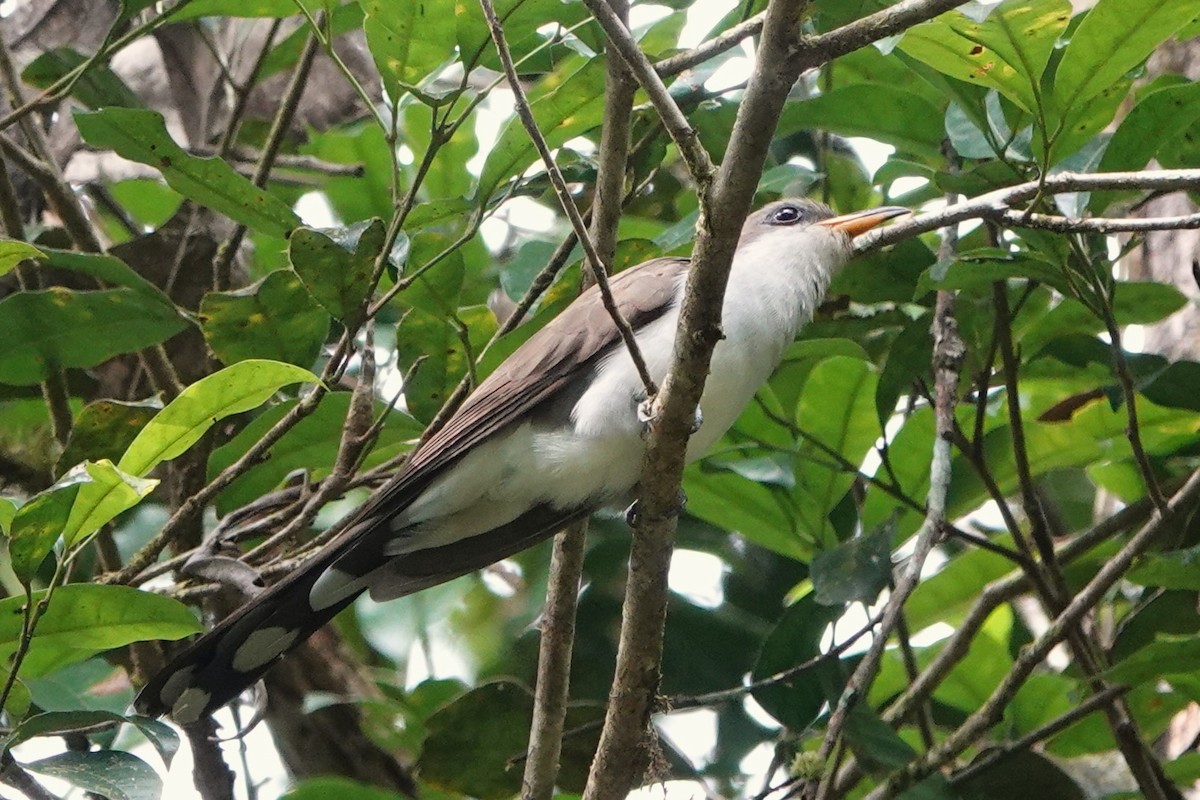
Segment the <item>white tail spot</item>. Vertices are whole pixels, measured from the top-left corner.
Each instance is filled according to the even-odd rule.
[[[211,693],[196,687],[190,687],[183,691],[172,705],[171,716],[177,723],[185,725],[194,723],[200,720],[204,714],[211,699]],[[179,675],[172,677],[173,681]]]
[[[300,631],[275,626],[257,630],[250,634],[235,652],[231,664],[234,670],[245,673],[251,672],[265,665],[289,649],[298,637]]]

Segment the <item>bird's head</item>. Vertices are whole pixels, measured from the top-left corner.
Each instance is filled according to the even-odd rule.
[[[828,273],[834,271],[850,258],[853,238],[874,228],[885,221],[910,212],[902,207],[887,206],[836,216],[828,206],[803,198],[789,198],[773,202],[751,213],[744,222],[738,249],[747,249],[776,263],[792,262],[799,258]]]

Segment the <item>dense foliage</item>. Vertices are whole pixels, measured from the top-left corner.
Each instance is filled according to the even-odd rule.
[[[1180,74],[1146,69],[1152,53],[1200,35],[1200,0],[1102,0],[1079,12],[1066,0],[1007,0],[912,18],[886,39],[870,32],[794,85],[772,139],[756,200],[805,194],[845,212],[883,203],[930,210],[996,192],[958,227],[914,229],[847,266],[769,384],[712,454],[686,470],[662,663],[659,747],[645,781],[702,780],[711,796],[778,798],[822,784],[826,796],[964,797],[1085,797],[1082,757],[1105,753],[1116,775],[1100,785],[1165,797],[1200,778],[1195,742],[1167,743],[1167,726],[1200,698],[1195,454],[1200,443],[1200,364],[1131,346],[1130,327],[1157,324],[1189,304],[1174,285],[1129,278],[1124,265],[1140,240],[1110,232],[1151,193],[1199,187],[1200,127],[1200,88]],[[102,4],[73,41],[5,35],[5,61],[17,60],[0,129],[5,238],[0,245],[0,518],[7,541],[0,615],[4,782],[29,790],[32,772],[114,798],[155,798],[180,736],[163,722],[127,714],[134,688],[163,657],[159,647],[203,629],[190,605],[212,615],[292,567],[322,532],[397,466],[432,421],[579,291],[582,258],[508,90],[482,13],[474,0],[122,3]],[[520,792],[551,543],[488,570],[383,606],[363,601],[268,679],[266,720],[294,774],[340,773],[299,782],[289,797],[383,797],[407,787],[406,765],[424,797],[506,797]],[[605,35],[582,2],[502,0],[497,7],[536,120],[581,209],[593,201],[607,86]],[[727,151],[752,61],[758,0],[718,13],[681,2],[633,10],[634,34],[716,162]],[[583,792],[613,676],[630,533],[620,516],[597,516],[588,535],[559,785],[565,795]],[[699,208],[692,181],[653,107],[636,95],[614,269],[690,249]],[[845,690],[888,598],[910,568],[916,534],[934,548],[874,670]],[[814,38],[888,10],[888,0],[808,2],[800,35]],[[156,44],[183,75],[168,92],[114,57],[133,45]],[[1055,174],[1163,170],[1175,184],[1056,185]],[[671,58],[736,28],[740,41],[681,72]],[[939,436],[935,366],[950,378],[954,402]],[[528,321],[495,339],[512,301],[532,300]],[[197,772],[205,797],[226,796],[211,772]],[[345,742],[357,756],[313,766]],[[253,755],[241,780],[263,781]],[[937,441],[951,448],[931,471]]]

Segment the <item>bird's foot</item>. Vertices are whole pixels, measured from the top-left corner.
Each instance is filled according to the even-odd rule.
[[[639,516],[639,505],[640,501],[636,500],[628,506],[624,513],[626,523],[631,528],[636,526]],[[687,497],[685,492],[680,488],[677,493],[676,505],[674,511],[676,515],[680,514],[685,510],[687,502]]]
[[[637,419],[643,426],[642,436],[647,437],[654,430],[661,416],[662,408],[657,395],[653,398],[646,398],[637,405]],[[689,433],[694,434],[699,431],[703,423],[703,415],[701,410],[698,406],[694,412],[694,417]]]

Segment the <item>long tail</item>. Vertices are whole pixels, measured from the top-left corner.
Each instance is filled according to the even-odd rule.
[[[141,691],[134,703],[139,712],[154,716],[169,714],[181,725],[196,721],[224,706],[256,682],[279,658],[309,637],[369,588],[376,600],[394,599],[449,580],[515,554],[590,513],[591,504],[561,510],[543,504],[532,507],[518,518],[476,536],[396,556],[388,555],[388,543],[396,536],[388,527],[389,514],[370,511],[352,528],[280,582],[263,592],[175,656]]]
[[[313,587],[356,542],[348,541],[341,546],[332,546],[232,614],[173,658],[166,667],[153,677],[136,697],[135,706],[139,712],[153,716],[169,714],[180,724],[194,722],[210,714],[231,701],[256,682],[282,655],[308,638],[360,595],[366,587],[355,587],[324,607],[314,607],[310,599]]]

